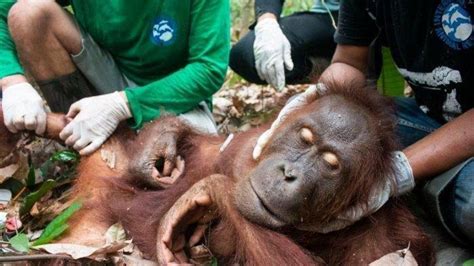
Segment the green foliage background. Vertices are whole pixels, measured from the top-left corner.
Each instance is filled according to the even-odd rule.
[[[238,40],[241,35],[245,34],[248,27],[254,20],[254,0],[231,0],[232,22],[232,33],[233,41]],[[283,12],[283,16],[288,15],[300,11],[306,11],[310,9],[313,3],[313,0],[287,0],[284,7]]]

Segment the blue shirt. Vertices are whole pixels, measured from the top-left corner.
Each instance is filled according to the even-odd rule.
[[[315,0],[313,5],[311,9],[312,12],[321,13],[328,13],[328,11],[332,12],[340,10],[339,9],[339,0]]]

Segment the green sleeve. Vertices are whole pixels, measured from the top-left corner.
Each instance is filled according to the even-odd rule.
[[[18,60],[14,44],[10,36],[8,28],[7,20],[8,12],[11,7],[16,1],[0,0],[0,78],[11,75],[18,74],[23,74],[23,70]]]
[[[178,114],[186,112],[196,107],[202,101],[210,98],[223,84],[227,69],[230,46],[230,10],[229,1],[217,0],[195,0],[191,10],[189,45],[187,65],[179,70],[161,79],[144,86],[125,90],[134,119],[133,128],[140,128],[143,124],[156,118],[163,112]]]

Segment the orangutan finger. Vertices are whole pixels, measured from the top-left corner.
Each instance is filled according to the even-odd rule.
[[[168,187],[174,183],[174,182],[173,178],[169,177],[159,177],[158,179],[157,177],[157,182],[160,183],[161,186],[165,188]]]
[[[185,167],[185,163],[184,159],[180,156],[178,155],[176,158],[176,170],[177,168],[180,172],[184,172]]]
[[[155,167],[153,167],[152,170],[152,178],[159,178],[160,176],[160,174],[157,168]]]
[[[159,264],[164,265],[174,262],[175,262],[175,258],[173,252],[169,249],[166,241],[161,241],[161,244],[159,244],[157,249],[158,257],[159,258],[160,258],[161,263]]]
[[[182,251],[178,252],[177,251],[174,255],[177,260],[181,265],[191,265],[187,263],[190,261],[189,260],[189,259],[183,249]]]
[[[164,163],[163,171],[162,172],[162,176],[170,176],[172,172],[172,171],[175,167],[175,165],[174,161],[166,159]]]
[[[204,225],[198,225],[191,236],[188,243],[189,243],[189,246],[192,247],[199,243],[200,241],[204,236],[206,229],[207,231],[208,226],[203,224]]]
[[[179,229],[184,220],[189,224],[198,220],[202,216],[197,210],[197,214],[192,212],[202,207],[210,205],[212,201],[209,195],[205,195],[200,195],[195,198],[184,203],[185,206],[183,206],[177,210],[177,213],[173,217],[169,218],[171,221],[169,225],[165,229],[162,240],[168,244],[172,242],[172,236],[175,231]],[[190,219],[184,219],[191,214]]]

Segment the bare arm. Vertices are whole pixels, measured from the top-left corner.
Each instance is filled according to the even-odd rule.
[[[408,147],[403,151],[407,157],[413,170],[413,173],[417,182],[425,180],[451,168],[474,155],[474,109],[472,109],[455,119],[421,140]]]
[[[365,46],[339,45],[338,44],[332,60],[332,64],[323,72],[319,81],[323,83],[328,82],[336,82],[342,85],[349,82],[357,84],[357,87],[364,87],[366,83],[366,73],[368,62],[369,47]]]

